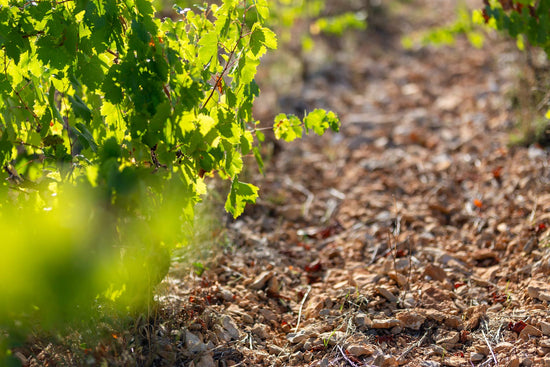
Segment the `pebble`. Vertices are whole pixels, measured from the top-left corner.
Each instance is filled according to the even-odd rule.
[[[306,329],[299,330],[297,333],[291,333],[287,334],[287,339],[290,343],[295,344],[297,344],[303,342],[307,339],[315,335],[316,334],[315,330],[306,328]]]
[[[393,303],[397,303],[398,299],[396,296],[387,289],[385,287],[379,286],[380,287],[376,287],[376,291],[385,298],[389,301]]]
[[[226,315],[224,315],[221,320],[223,328],[227,331],[231,338],[235,340],[239,338],[240,334],[240,333],[234,321],[230,316]]]
[[[272,276],[268,281],[267,289],[268,294],[278,294],[278,293],[280,289],[280,284],[278,280],[275,276]]]
[[[360,312],[355,315],[354,319],[355,323],[358,328],[368,328],[372,327],[372,320],[364,313]]]
[[[402,326],[413,330],[419,330],[422,325],[427,318],[415,312],[411,311],[406,311],[397,314],[396,317],[401,323]]]
[[[421,362],[420,366],[423,367],[439,367],[442,365],[439,362],[430,360],[431,361],[425,361]]]
[[[533,365],[533,360],[531,358],[527,357],[524,357],[520,364],[523,367],[529,367]]]
[[[276,345],[272,344],[268,344],[267,346],[268,352],[272,355],[278,355],[282,353],[283,353],[283,349],[280,347]]]
[[[486,356],[480,353],[479,353],[475,352],[477,353],[472,353],[470,356],[470,360],[475,363],[477,362],[481,362]]]
[[[268,280],[272,278],[274,274],[273,271],[264,271],[256,277],[248,287],[251,289],[255,290],[259,290],[264,288]]]
[[[352,344],[347,348],[347,352],[351,355],[356,357],[367,356],[373,355],[375,351],[374,347],[371,346],[367,344]]]
[[[401,321],[397,319],[374,319],[373,321],[372,319],[372,324],[371,328],[378,329],[388,329],[396,326],[400,326],[401,325]]]
[[[533,326],[528,324],[521,331],[519,335],[519,338],[523,340],[528,340],[530,336],[535,336],[539,337],[542,336],[542,332],[538,329]]]
[[[541,282],[537,281],[533,281],[527,288],[527,291],[528,295],[532,298],[538,299],[543,301],[547,300],[550,296],[550,287],[548,284]]]
[[[424,275],[426,275],[435,280],[440,281],[444,281],[447,277],[445,270],[438,266],[433,264],[429,264],[425,267],[424,271]]]
[[[399,273],[392,271],[388,273],[388,276],[393,280],[401,287],[405,287],[408,283],[408,278],[403,275]]]
[[[345,337],[345,333],[341,331],[332,331],[330,332],[326,332],[319,335],[319,336],[325,345],[326,344],[333,346],[337,344],[342,341]]]
[[[454,331],[447,331],[443,329],[439,329],[435,335],[434,334],[434,339],[437,344],[453,344],[458,343],[460,337],[458,332]]]
[[[384,367],[397,367],[398,365],[397,359],[390,355],[380,354],[374,359],[373,363],[375,366]]]
[[[230,291],[226,289],[221,289],[220,292],[221,297],[227,302],[230,302],[234,300],[235,295]]]
[[[262,309],[259,310],[259,313],[264,317],[266,321],[271,322],[277,322],[277,315],[272,311],[271,310],[262,308]]]
[[[269,329],[267,325],[263,324],[256,324],[252,327],[251,332],[257,336],[262,339],[267,339],[269,336]]]
[[[203,355],[202,355],[199,361],[196,365],[196,367],[216,367],[217,365],[214,361],[212,353],[208,353]]]
[[[542,334],[547,335],[545,336],[550,336],[550,323],[545,321],[541,321],[540,324],[540,326]]]
[[[502,352],[506,352],[512,349],[513,348],[513,344],[509,342],[500,342],[493,348],[494,352],[498,352],[496,353]]]
[[[190,352],[195,354],[203,352],[207,350],[207,345],[202,342],[198,336],[194,334],[187,330],[185,332],[185,343],[186,349]]]

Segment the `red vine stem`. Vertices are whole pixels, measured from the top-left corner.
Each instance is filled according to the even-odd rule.
[[[36,127],[41,130],[41,124],[37,115],[30,109],[17,90],[12,86],[12,89],[25,109],[32,115],[36,122],[38,126]],[[7,57],[5,49],[4,51],[4,75],[5,73],[7,79]],[[30,81],[21,89],[22,91],[30,82]]]
[[[243,19],[240,25],[239,37],[230,53],[227,61],[222,71],[216,80],[215,84],[214,84],[208,97],[201,107],[201,110],[205,108],[205,107],[212,98],[219,84],[223,78],[229,67],[232,64],[231,61],[237,49],[240,40],[244,38],[243,32],[245,24],[246,15],[248,10],[248,7],[243,13]]]

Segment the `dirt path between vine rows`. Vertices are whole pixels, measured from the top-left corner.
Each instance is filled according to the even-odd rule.
[[[549,151],[535,146],[525,148],[508,146],[509,128],[513,125],[509,98],[517,72],[514,49],[499,40],[479,51],[461,39],[452,47],[420,47],[409,51],[400,48],[400,34],[428,24],[420,14],[442,8],[451,15],[453,1],[414,0],[389,17],[390,27],[358,34],[350,45],[331,39],[324,63],[312,63],[308,78],[293,97],[284,99],[283,109],[325,107],[338,111],[343,123],[340,133],[279,146],[261,181],[262,198],[238,220],[231,223],[202,276],[168,277],[160,300],[161,310],[154,327],[141,329],[141,337],[128,337],[114,354],[112,345],[90,356],[91,365],[104,358],[112,365],[196,366],[550,366],[550,282],[550,180]],[[276,111],[263,107],[263,114]]]

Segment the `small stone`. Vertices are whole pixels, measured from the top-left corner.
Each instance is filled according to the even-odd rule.
[[[342,341],[345,337],[345,333],[341,331],[333,331],[331,332],[326,332],[319,335],[319,336],[325,345],[326,344],[333,346],[337,344]]]
[[[550,348],[550,339],[546,338],[541,338],[539,341],[538,345],[543,348]]]
[[[503,342],[499,343],[493,348],[494,352],[498,352],[496,353],[502,352],[506,352],[512,349],[513,348],[513,344],[508,342]]]
[[[452,315],[447,315],[449,316],[445,318],[444,323],[446,326],[457,330],[461,330],[464,329],[464,323],[460,317]]]
[[[400,258],[395,260],[395,271],[402,272],[406,270],[409,270],[410,266],[410,260],[407,258]]]
[[[439,362],[430,360],[431,361],[422,361],[420,365],[422,367],[439,367],[442,365]]]
[[[296,333],[291,333],[287,334],[287,339],[290,343],[295,344],[297,344],[303,342],[309,338],[317,334],[316,330],[312,328],[305,328],[300,330]]]
[[[399,326],[396,326],[390,329],[390,333],[393,335],[395,335],[399,334],[403,331],[403,327],[402,327],[398,325]]]
[[[196,365],[196,367],[216,367],[217,365],[214,361],[212,353],[208,353],[203,355],[202,355],[199,361]]]
[[[268,283],[266,291],[268,292],[268,294],[276,295],[279,293],[280,285],[279,281],[278,280],[275,276],[273,276],[268,280],[267,285]]]
[[[503,304],[499,303],[496,303],[487,309],[487,313],[497,313],[501,311],[504,307]]]
[[[545,321],[541,321],[540,324],[541,331],[544,335],[549,336],[550,336],[550,323]]]
[[[533,360],[531,358],[527,357],[526,357],[524,358],[523,358],[520,364],[523,367],[529,367],[533,365]]]
[[[259,313],[264,317],[266,321],[271,322],[277,322],[277,315],[272,311],[271,310],[262,308],[262,309],[259,310]]]
[[[374,359],[373,363],[375,366],[384,367],[397,367],[398,365],[397,359],[390,355],[380,354]]]
[[[213,327],[216,335],[219,340],[227,343],[231,341],[231,337],[229,334],[221,325],[215,324]]]
[[[507,231],[508,231],[508,225],[504,222],[503,222],[497,225],[497,231],[501,232],[499,233],[503,233]]]
[[[364,313],[360,312],[355,315],[354,320],[357,327],[362,328],[368,328],[372,327],[372,320]]]
[[[246,313],[242,313],[244,314],[241,314],[242,319],[245,323],[252,324],[254,323],[254,321],[253,317]]]
[[[264,271],[256,277],[248,287],[251,289],[255,290],[259,290],[264,288],[268,280],[272,278],[274,274],[273,271]]]
[[[543,358],[543,363],[544,367],[550,367],[550,357],[547,357]]]
[[[318,316],[319,316],[319,311],[323,309],[324,305],[324,299],[321,295],[316,295],[309,301],[308,301],[303,313],[305,319],[314,318]]]
[[[227,331],[231,338],[235,340],[239,338],[240,334],[240,333],[234,321],[230,316],[226,315],[224,315],[221,320],[223,328]]]
[[[481,362],[486,356],[480,353],[479,353],[475,352],[477,353],[472,353],[470,356],[470,360],[475,363],[477,362]]]
[[[480,261],[488,259],[496,259],[500,258],[498,252],[486,248],[482,249],[479,249],[475,251],[470,255],[473,260]]]
[[[226,289],[221,289],[220,294],[222,299],[227,302],[230,302],[234,300],[235,296],[233,293]]]
[[[440,328],[434,336],[434,339],[437,344],[453,344],[458,343],[460,337],[458,332],[454,331],[448,331]]]
[[[480,304],[482,305],[473,306],[467,309],[465,313],[468,315],[467,320],[464,326],[467,330],[473,330],[477,328],[485,315],[488,307],[484,304]]]
[[[185,345],[187,350],[191,353],[195,354],[203,352],[207,350],[207,345],[202,342],[198,336],[194,334],[187,330],[185,332]]]
[[[251,328],[252,333],[262,339],[267,339],[269,336],[269,328],[267,325],[263,324],[256,324]]]
[[[283,349],[280,347],[276,345],[272,344],[268,344],[267,346],[268,352],[272,355],[278,355],[282,353],[283,353]]]
[[[297,351],[299,352],[296,352],[290,356],[290,360],[289,361],[291,365],[296,365],[300,364],[300,363],[303,358],[303,354],[301,351]]]
[[[435,280],[440,281],[444,281],[447,277],[447,275],[445,271],[440,267],[436,265],[432,264],[429,264],[425,267],[424,271],[424,275],[426,275]]]
[[[367,356],[373,355],[375,351],[374,347],[371,346],[367,344],[352,344],[347,348],[347,352],[351,355],[356,357]]]
[[[393,303],[397,303],[398,299],[396,296],[387,289],[384,287],[383,287],[379,286],[381,287],[376,287],[376,291],[385,298],[389,301]]]
[[[395,316],[401,323],[403,327],[415,330],[419,330],[422,325],[426,319],[425,317],[413,311],[407,311],[399,313]]]
[[[534,281],[527,287],[527,292],[530,297],[533,298],[542,300],[544,299],[541,299],[541,294],[548,293],[546,294],[550,293],[550,288],[547,284],[542,282]]]
[[[372,324],[371,328],[378,329],[388,329],[397,326],[401,326],[401,321],[397,319],[374,319],[373,321],[372,319]]]
[[[528,340],[530,336],[534,336],[538,337],[542,336],[542,332],[538,329],[531,325],[527,324],[521,331],[519,335],[519,338],[523,340]]]
[[[403,275],[399,273],[392,271],[388,273],[388,276],[393,280],[401,287],[405,287],[408,283],[408,278]]]
[[[519,367],[520,363],[520,362],[519,358],[514,356],[515,357],[512,357],[506,366],[507,367]]]

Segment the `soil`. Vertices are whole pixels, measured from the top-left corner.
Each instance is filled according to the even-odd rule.
[[[342,119],[342,132],[277,146],[264,175],[251,179],[260,183],[262,198],[239,219],[228,223],[203,274],[174,272],[165,280],[156,315],[147,321],[137,321],[134,330],[112,335],[114,339],[89,350],[87,358],[89,365],[230,366],[550,366],[550,167],[548,148],[509,146],[510,129],[515,123],[510,98],[517,75],[518,55],[511,44],[490,36],[480,51],[461,38],[451,47],[420,46],[406,51],[400,45],[400,37],[406,32],[430,26],[436,10],[443,23],[452,16],[454,1],[400,1],[381,23],[344,41],[332,39],[324,41],[325,59],[309,61],[308,74],[291,98],[280,98],[282,108],[290,112],[297,106],[332,108]],[[37,357],[21,355],[28,365],[60,365],[59,348],[44,345]],[[274,105],[260,110],[266,116],[277,111]]]

